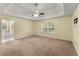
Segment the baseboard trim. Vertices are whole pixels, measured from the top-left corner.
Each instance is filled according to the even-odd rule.
[[[27,37],[34,36],[32,35],[27,35],[29,36],[24,36],[13,38],[17,40],[20,39]]]
[[[10,39],[6,40],[2,40],[1,43],[3,43],[14,40],[15,39]]]
[[[78,56],[79,56],[78,49],[75,43],[72,41],[74,47],[76,51]]]
[[[53,39],[55,39],[67,41],[71,41],[72,43],[72,40],[68,40],[56,38],[54,37],[55,38],[51,37],[50,37],[39,35],[35,35],[38,36],[45,37]]]

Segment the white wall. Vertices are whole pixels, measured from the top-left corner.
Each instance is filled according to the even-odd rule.
[[[72,17],[70,16],[68,17],[64,17],[52,19],[44,20],[39,21],[35,21],[35,31],[36,35],[44,36],[54,38],[65,40],[72,41]],[[47,22],[51,22],[54,23],[55,29],[54,33],[48,33],[42,32],[41,27],[42,22],[43,24]]]
[[[34,35],[47,36],[45,37],[55,38],[59,39],[72,41],[72,24],[71,20],[72,22],[72,17],[70,16],[68,17],[64,17],[52,19],[44,20],[37,21],[33,21],[25,19],[22,19],[13,17],[9,18],[11,17],[8,18],[11,19],[15,20],[15,26],[14,26],[15,28],[14,33],[15,31],[14,36],[15,34],[15,39],[17,39],[29,36]],[[50,21],[53,22],[55,27],[55,32],[53,33],[46,33],[41,31],[41,23],[45,23]]]
[[[72,26],[73,32],[73,43],[76,50],[79,56],[79,6],[78,6],[75,11],[72,18],[73,19],[72,23],[73,27]],[[73,22],[76,17],[78,17],[78,24],[74,24]]]
[[[16,19],[15,22],[15,31],[14,29],[15,33],[15,39],[23,38],[29,36],[33,35],[33,21],[24,19],[14,18]]]
[[[7,18],[9,20],[14,20],[15,24],[14,22],[14,29],[15,27],[14,32],[14,38],[17,39],[27,37],[33,35],[34,35],[34,26],[33,28],[34,24],[33,21],[25,19],[18,18],[14,17],[6,16],[0,16],[0,41],[2,38],[1,39],[2,35],[2,31],[1,24],[2,18]]]
[[[2,24],[2,18],[0,16],[0,43],[2,39],[2,27],[1,22]]]

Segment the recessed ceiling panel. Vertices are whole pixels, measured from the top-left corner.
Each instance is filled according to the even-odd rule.
[[[5,4],[0,4],[0,13],[2,13],[7,15],[19,17],[26,18],[34,20],[42,19],[53,18],[62,16],[69,15],[73,14],[73,13],[75,9],[73,8],[77,8],[75,7],[79,4],[70,4],[66,3],[68,4],[64,3],[65,4],[61,3],[11,3],[13,4],[9,3],[11,4],[7,3],[3,3]],[[72,8],[71,9],[71,7],[72,7]]]

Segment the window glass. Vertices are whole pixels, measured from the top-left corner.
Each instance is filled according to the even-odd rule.
[[[52,32],[50,33],[54,32],[54,23],[50,22],[49,22],[45,24],[43,24],[43,29],[42,27],[43,31],[44,32]]]

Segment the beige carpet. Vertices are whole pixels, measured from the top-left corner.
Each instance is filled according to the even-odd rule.
[[[72,42],[68,41],[65,41],[57,39],[53,39],[44,37],[36,36],[32,36],[30,37],[17,40],[10,41],[2,44],[0,44],[0,55],[5,56],[76,56],[77,54],[73,46]]]

